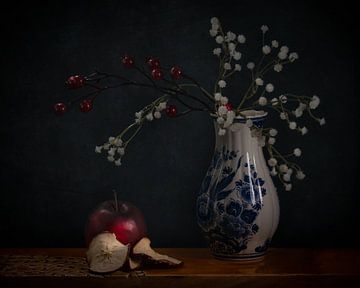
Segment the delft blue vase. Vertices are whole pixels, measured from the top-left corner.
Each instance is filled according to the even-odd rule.
[[[264,255],[277,228],[279,219],[279,203],[277,193],[269,172],[258,137],[252,135],[250,128],[245,123],[245,118],[237,117],[232,125],[228,128],[224,136],[219,136],[217,124],[215,122],[216,140],[215,151],[209,168],[204,179],[197,197],[196,210],[198,223],[209,243],[210,250],[216,258],[235,260],[246,260],[261,259]],[[252,119],[253,125],[261,127],[268,113],[251,110],[244,112],[247,119]]]

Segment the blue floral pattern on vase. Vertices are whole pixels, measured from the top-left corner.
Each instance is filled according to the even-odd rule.
[[[210,166],[205,177],[198,195],[197,202],[197,219],[199,225],[205,233],[210,245],[210,247],[214,254],[227,255],[232,255],[241,251],[247,248],[247,244],[251,237],[258,233],[259,227],[255,222],[263,204],[262,198],[266,195],[265,182],[263,179],[258,177],[256,170],[253,164],[249,163],[242,163],[243,156],[238,156],[236,151],[230,151],[223,147],[222,150],[216,150]],[[233,180],[240,168],[244,173],[242,179]]]

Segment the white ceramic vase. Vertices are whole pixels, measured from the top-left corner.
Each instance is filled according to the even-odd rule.
[[[245,118],[237,117],[232,125],[228,128],[224,136],[219,136],[217,124],[215,123],[216,142],[214,155],[197,198],[197,220],[207,239],[212,253],[216,258],[238,260],[247,260],[258,259],[263,257],[277,228],[279,219],[279,203],[277,193],[269,172],[258,137],[252,136],[250,128],[245,123]],[[253,125],[261,127],[268,113],[252,110],[243,112],[247,118],[252,119]]]

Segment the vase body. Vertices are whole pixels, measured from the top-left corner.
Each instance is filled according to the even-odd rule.
[[[245,123],[245,119],[237,117],[224,136],[218,136],[218,128],[215,122],[216,141],[214,154],[209,168],[206,174],[197,197],[196,213],[198,223],[208,241],[211,251],[216,258],[238,260],[245,260],[262,259],[277,228],[279,219],[279,203],[277,193],[269,172],[258,137],[253,137],[250,129]],[[254,125],[261,126],[267,114],[253,110],[250,114]]]

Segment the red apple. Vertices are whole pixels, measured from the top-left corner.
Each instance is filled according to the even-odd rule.
[[[89,245],[92,239],[99,234],[106,231],[114,233],[118,241],[125,245],[130,244],[131,246],[138,242],[142,238],[146,236],[146,224],[142,212],[134,205],[128,202],[122,201],[118,201],[117,206],[115,201],[105,201],[91,214],[85,229],[85,236],[86,244]]]

